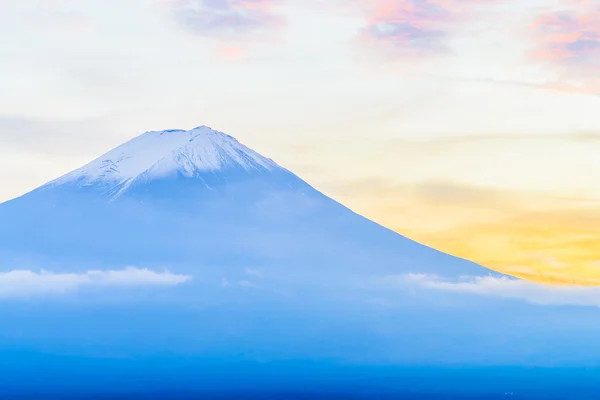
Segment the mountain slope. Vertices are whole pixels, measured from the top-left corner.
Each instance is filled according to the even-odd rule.
[[[392,273],[405,271],[453,276],[488,274],[486,270],[472,263],[449,256],[409,240],[358,215],[319,192],[284,168],[244,146],[231,137],[206,127],[199,127],[189,131],[175,130],[146,133],[105,154],[92,162],[19,198],[0,205],[0,252],[13,268],[33,263],[45,268],[50,262],[68,270],[72,264],[91,263],[97,267],[159,264],[176,265],[187,270],[212,265],[228,266],[242,263],[271,267],[284,263],[288,266],[286,272],[292,275],[295,268],[317,268],[323,273],[329,270],[369,270]]]

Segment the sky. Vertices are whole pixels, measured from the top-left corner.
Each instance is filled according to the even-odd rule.
[[[543,283],[600,285],[600,156],[600,33],[600,0],[155,0],[0,0],[0,36],[0,69],[0,201],[11,199],[79,166],[144,131],[207,125],[225,132],[291,170],[328,195],[381,224],[425,244],[503,272]]]

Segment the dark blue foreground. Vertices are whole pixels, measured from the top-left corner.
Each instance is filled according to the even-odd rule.
[[[235,363],[167,357],[119,359],[103,358],[82,358],[23,352],[1,352],[0,371],[0,398],[5,399],[253,399],[501,399],[597,399],[600,393],[600,369],[596,368],[450,367],[424,367],[355,366],[332,363],[302,361],[270,362],[263,363],[239,361]]]

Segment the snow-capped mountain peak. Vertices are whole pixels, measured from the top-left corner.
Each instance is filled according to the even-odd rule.
[[[200,126],[190,130],[178,130],[180,129],[147,132],[112,150],[82,167],[52,182],[51,185],[59,185],[73,183],[80,185],[100,184],[114,186],[133,181],[140,176],[149,179],[178,175],[192,177],[205,172],[226,170],[235,168],[249,171],[258,170],[269,170],[280,168],[275,162],[261,155],[240,143],[233,137],[205,126]]]

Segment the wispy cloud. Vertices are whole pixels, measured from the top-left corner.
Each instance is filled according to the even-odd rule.
[[[416,284],[428,289],[450,292],[495,297],[509,299],[523,300],[534,304],[547,305],[600,306],[600,287],[568,286],[553,286],[538,284],[523,280],[504,277],[483,276],[479,277],[468,277],[458,281],[446,281],[435,275],[409,274],[404,276],[390,277],[389,279],[398,283]]]
[[[192,280],[190,276],[173,274],[169,272],[156,272],[146,269],[141,269],[129,267],[122,270],[92,270],[80,273],[55,273],[46,271],[16,270],[0,273],[0,298],[19,298],[35,296],[63,294],[87,287],[131,287],[154,286],[175,286]]]
[[[405,0],[399,1],[379,0],[381,1],[366,2],[368,15],[368,22],[361,34],[361,39],[368,44],[382,44],[387,45],[394,51],[405,56],[414,55],[420,55],[428,53],[437,53],[445,51],[446,26],[451,18],[450,11],[436,4],[426,0]]]
[[[363,30],[360,37],[363,42],[370,45],[383,45],[396,54],[402,56],[420,56],[445,53],[449,51],[447,41],[461,21],[464,21],[465,11],[479,5],[487,3],[479,1],[435,0],[362,0],[358,2],[367,14],[367,25]]]
[[[533,29],[538,40],[538,46],[533,55],[541,59],[562,61],[573,64],[596,66],[600,64],[600,24],[600,7],[582,7],[578,10],[563,10],[540,15],[533,24]]]
[[[221,281],[221,286],[224,288],[235,287],[254,288],[258,288],[258,285],[246,280],[232,281],[228,280],[230,279],[223,278]]]
[[[249,268],[245,268],[244,272],[246,275],[253,276],[260,278],[262,277],[262,273],[260,270],[256,269]]]
[[[95,24],[88,14],[81,11],[80,2],[77,0],[49,0],[41,2],[33,1],[21,1],[17,2],[5,0],[7,1],[0,1],[0,6],[3,11],[0,17],[0,22],[4,22],[10,18],[21,18],[27,21],[31,26],[33,30],[44,30],[49,33],[61,32],[80,35],[91,32],[95,28]]]
[[[574,1],[564,1],[561,9],[541,14],[536,18],[531,27],[535,42],[535,46],[531,53],[532,58],[557,71],[557,82],[553,85],[578,91],[600,93],[600,81],[597,77],[597,70],[600,66],[600,4],[594,1]]]
[[[164,3],[171,7],[178,21],[186,28],[197,35],[239,42],[247,42],[272,34],[273,30],[282,26],[285,22],[284,18],[276,12],[275,7],[281,1],[277,0],[171,0]],[[236,53],[240,50],[235,48]],[[234,51],[229,48],[229,52]]]

